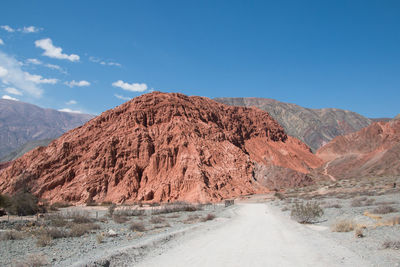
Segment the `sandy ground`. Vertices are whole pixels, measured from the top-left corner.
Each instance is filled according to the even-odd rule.
[[[156,250],[137,266],[249,266],[371,266],[371,264],[333,240],[325,237],[316,230],[304,225],[299,224],[282,215],[280,211],[270,205],[250,203],[237,205],[233,208],[234,216],[221,225],[209,228],[203,228],[193,233],[169,242],[169,248]]]

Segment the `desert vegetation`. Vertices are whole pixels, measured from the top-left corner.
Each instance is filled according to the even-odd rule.
[[[292,208],[291,211],[290,215],[293,219],[302,224],[315,222],[315,220],[319,218],[324,214],[323,210],[317,202],[307,202],[305,203],[295,203]]]

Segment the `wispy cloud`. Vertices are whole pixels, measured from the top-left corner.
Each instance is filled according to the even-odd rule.
[[[57,110],[61,112],[76,113],[82,113],[82,111],[78,110],[74,110],[67,108],[64,108]]]
[[[24,33],[36,33],[42,30],[42,28],[40,28],[33,26],[25,26],[21,28],[16,28],[18,29],[13,28],[8,25],[1,25],[0,28],[6,31],[11,33],[16,31]]]
[[[0,45],[4,45],[4,41],[0,38]]]
[[[30,64],[39,65],[44,64],[39,60],[34,58],[30,58],[25,61]]]
[[[62,68],[59,65],[51,64],[46,63],[46,64],[39,60],[35,58],[30,58],[26,60],[26,63],[29,64],[37,65],[41,65],[48,68],[57,70],[61,72],[62,73],[67,74],[67,72]]]
[[[2,98],[3,99],[17,101],[19,101],[19,99],[12,97],[8,95],[3,95]]]
[[[43,39],[35,41],[35,46],[44,50],[43,55],[52,58],[61,59],[65,59],[73,62],[78,61],[79,61],[80,57],[78,55],[74,54],[70,54],[70,55],[62,53],[63,48],[54,46],[51,39],[49,38],[45,38],[47,39]]]
[[[118,94],[114,94],[115,97],[122,100],[129,100],[132,98],[124,96]]]
[[[123,66],[121,64],[116,62],[110,61],[106,61],[96,57],[91,57],[93,56],[89,57],[89,61],[100,64],[101,65],[115,66],[119,67]]]
[[[90,86],[91,83],[85,80],[77,81],[73,80],[69,82],[65,82],[64,84],[72,88],[73,87],[83,87]]]
[[[71,100],[65,103],[68,105],[76,105],[77,103],[77,101],[73,100]]]
[[[124,90],[135,92],[143,92],[147,90],[147,84],[143,83],[134,83],[130,84],[125,82],[121,80],[115,81],[117,82],[112,83],[112,86],[121,88]]]
[[[25,26],[21,29],[18,29],[18,30],[23,32],[24,33],[35,33],[40,31],[40,29],[34,26],[30,26],[26,27]]]
[[[37,84],[56,84],[58,81],[58,79],[50,78],[51,79],[44,78],[40,75],[34,75],[27,72],[24,72],[26,79],[33,82]]]
[[[0,79],[3,84],[16,88],[36,97],[40,97],[44,91],[33,81],[38,77],[32,78],[30,74],[22,70],[19,62],[14,58],[0,51]]]
[[[11,27],[8,25],[3,25],[1,26],[0,27],[0,28],[7,31],[8,32],[15,32],[15,30]]]
[[[12,94],[22,96],[23,94],[22,92],[15,88],[11,87],[8,87],[4,89],[4,91],[10,94]]]

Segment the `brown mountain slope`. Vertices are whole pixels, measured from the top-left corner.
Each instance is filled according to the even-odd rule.
[[[357,132],[343,136],[337,137],[317,151],[317,155],[327,163],[324,167],[328,173],[336,178],[349,178],[369,176],[392,175],[400,175],[400,120],[388,122],[377,122]]]
[[[344,110],[330,108],[322,109],[311,109],[302,107],[295,104],[280,102],[272,99],[260,98],[215,98],[216,101],[225,104],[239,106],[254,106],[266,111],[284,128],[288,135],[293,136],[304,142],[315,151],[335,137],[357,131],[371,124],[371,120],[356,113]]]
[[[37,195],[52,201],[65,201],[82,202],[92,199],[96,201],[113,201],[117,202],[138,200],[159,201],[181,200],[196,201],[207,201],[247,194],[266,191],[265,185],[274,184],[279,187],[279,178],[255,167],[255,162],[264,166],[277,166],[281,172],[288,168],[292,170],[286,172],[297,179],[292,181],[285,181],[285,185],[298,185],[309,183],[309,178],[304,174],[323,163],[311,153],[308,147],[296,139],[287,136],[282,127],[265,112],[255,108],[234,107],[221,104],[206,98],[155,92],[135,98],[128,102],[104,113],[84,125],[65,134],[51,143],[46,148],[42,147],[30,152],[13,162],[12,165],[0,172],[0,192],[12,193],[25,185]]]
[[[18,101],[0,99],[0,159],[5,156],[14,151],[23,145],[30,141],[48,139],[52,139],[58,137],[67,131],[79,126],[83,124],[95,116],[91,115],[62,112],[50,109],[44,109],[34,105]]]

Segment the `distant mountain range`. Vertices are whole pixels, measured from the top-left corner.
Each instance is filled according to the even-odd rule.
[[[86,122],[94,117],[93,115],[62,112],[51,109],[44,109],[31,104],[18,101],[0,99],[0,159],[8,155],[17,149],[21,148],[21,152],[27,149],[30,145],[29,144],[24,148],[20,147],[31,141],[34,141],[48,139],[53,139],[74,128],[82,125]]]
[[[295,137],[301,140],[309,146],[314,151],[321,147],[337,136],[343,135],[357,131],[372,124],[372,120],[354,112],[334,108],[312,109],[302,107],[295,104],[280,102],[276,100],[263,98],[215,98],[214,100],[221,103],[237,106],[253,106],[268,112],[284,128],[288,135]]]

